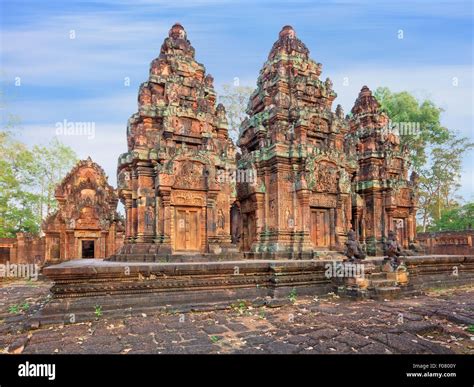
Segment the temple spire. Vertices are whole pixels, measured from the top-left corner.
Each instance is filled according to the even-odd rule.
[[[368,113],[376,114],[380,112],[380,104],[372,94],[372,91],[368,87],[364,85],[361,90],[357,98],[351,111],[353,115]]]

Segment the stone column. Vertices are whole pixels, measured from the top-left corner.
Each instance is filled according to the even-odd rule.
[[[254,244],[258,244],[262,243],[262,234],[265,230],[266,210],[265,212],[266,202],[265,197],[268,196],[263,193],[256,193],[255,196],[256,204],[255,202],[256,208],[255,214],[256,230],[255,229],[256,234],[254,240]],[[253,248],[251,249],[256,251]]]
[[[126,218],[125,227],[125,239],[127,243],[132,242],[133,240],[133,228],[132,209],[133,203],[132,196],[132,192],[128,192],[124,194],[125,199],[124,202]]]
[[[172,248],[171,244],[173,232],[174,222],[173,210],[175,209],[171,206],[171,192],[169,188],[167,189],[159,189],[159,195],[161,199],[161,215],[160,219],[162,222],[161,231],[161,235],[159,235],[159,241],[161,244],[160,251],[167,251],[171,254]]]
[[[131,241],[135,241],[137,236],[137,219],[138,221],[137,214],[137,193],[138,183],[136,169],[132,170],[132,199],[131,220]]]
[[[219,246],[216,243],[217,228],[216,213],[216,204],[217,192],[208,192],[206,203],[206,207],[204,208],[206,216],[206,226],[202,233],[204,241],[204,251],[214,253],[218,253]]]
[[[298,206],[299,211],[296,226],[296,230],[301,233],[301,239],[298,247],[300,251],[308,251],[312,250],[312,243],[310,239],[310,229],[311,225],[310,208],[309,204],[310,200],[311,191],[308,189],[299,189],[296,193],[299,205]]]
[[[137,198],[137,242],[142,243],[152,243],[155,235],[155,211],[154,204],[155,206],[154,189],[154,168],[150,162],[140,161],[137,166],[138,181]]]
[[[410,209],[407,221],[407,233],[408,243],[414,243],[416,239],[415,235],[416,231],[415,227],[416,227],[414,211]]]
[[[335,212],[335,208],[330,208],[329,212],[329,216],[330,242],[330,249],[332,250],[336,248],[336,240],[335,236],[336,236]]]

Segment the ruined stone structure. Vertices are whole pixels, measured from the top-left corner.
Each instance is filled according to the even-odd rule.
[[[32,235],[24,233],[18,233],[15,238],[0,238],[0,264],[4,264],[8,262],[14,264],[35,264],[42,265],[44,261],[45,243],[45,239],[36,235]]]
[[[118,190],[126,210],[126,239],[123,248],[107,260],[73,261],[47,267],[43,273],[53,281],[53,299],[43,310],[40,319],[44,322],[63,321],[66,310],[80,320],[94,318],[93,305],[101,305],[108,315],[134,314],[156,309],[186,310],[230,305],[238,300],[256,301],[260,305],[287,302],[290,294],[325,294],[335,292],[342,296],[380,299],[417,293],[426,286],[472,284],[474,280],[474,256],[403,256],[403,250],[415,243],[416,177],[407,178],[409,168],[406,150],[401,147],[399,136],[390,129],[388,120],[367,87],[363,87],[350,115],[345,118],[341,107],[331,110],[335,96],[330,79],[320,80],[322,65],[309,58],[309,52],[289,25],[283,28],[258,78],[257,87],[248,104],[248,118],[242,124],[238,143],[243,153],[237,156],[228,135],[224,107],[216,106],[212,79],[194,58],[194,51],[182,26],[176,23],[171,29],[158,57],[151,64],[149,80],[139,88],[139,111],[131,117],[128,126],[128,152],[119,157]],[[394,270],[384,258],[363,259],[366,254],[381,255],[390,233],[404,261]],[[59,195],[61,209],[69,213],[74,202],[81,209],[81,190],[68,189],[69,195],[63,194]],[[342,264],[347,268],[363,266],[366,277],[356,274],[341,278],[327,270]],[[238,166],[236,188],[226,173]],[[452,276],[452,267],[463,265],[458,276]],[[238,244],[240,253],[234,250],[232,243]],[[349,260],[342,262],[344,250]]]
[[[46,263],[58,262],[78,258],[105,258],[114,253],[123,244],[123,224],[116,210],[118,199],[114,188],[108,184],[106,175],[101,167],[89,158],[80,162],[68,173],[54,193],[60,207],[44,221],[42,228],[45,235],[45,259]]]
[[[160,56],[151,62],[149,80],[141,85],[138,98],[139,111],[130,118],[127,131],[128,152],[120,156],[118,170],[119,195],[126,208],[126,244],[120,254],[127,259],[143,259],[146,254],[165,256],[172,253],[192,252],[197,253],[218,253],[231,247],[230,226],[230,209],[235,194],[230,182],[225,176],[227,171],[233,168],[236,150],[228,136],[226,113],[222,104],[217,105],[212,76],[205,73],[205,67],[195,60],[195,51],[187,37],[184,28],[176,23],[171,29],[161,48]]]
[[[387,115],[380,112],[380,106],[368,87],[364,85],[351,111],[352,115],[349,120],[350,132],[346,139],[349,144],[355,144],[358,169],[353,180],[353,222],[354,228],[360,239],[366,243],[367,252],[371,255],[381,255],[383,251],[383,243],[389,232],[394,231],[403,248],[407,249],[415,242],[416,232],[416,205],[415,188],[418,177],[414,174],[408,179],[409,160],[407,150],[400,146],[400,139],[397,133],[391,129]]]

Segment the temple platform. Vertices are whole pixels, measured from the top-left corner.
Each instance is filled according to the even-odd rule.
[[[262,305],[275,306],[290,302],[289,294],[323,296],[331,292],[338,293],[342,296],[352,295],[378,299],[417,294],[426,289],[474,284],[474,256],[450,255],[416,256],[403,258],[406,273],[404,281],[385,271],[387,262],[381,257],[364,259],[364,265],[368,268],[365,279],[344,279],[328,272],[329,268],[342,262],[338,260],[231,260],[219,262],[113,262],[100,259],[87,259],[75,260],[43,268],[43,274],[54,282],[51,300],[36,318],[43,324],[76,322],[94,319],[98,307],[103,315],[114,316],[124,316],[161,311],[172,312],[226,308],[241,301]]]

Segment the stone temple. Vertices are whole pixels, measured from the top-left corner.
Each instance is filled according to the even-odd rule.
[[[195,52],[182,25],[174,24],[162,46],[160,55],[151,62],[149,80],[141,85],[138,98],[139,109],[129,120],[127,132],[128,152],[120,156],[118,170],[118,191],[126,209],[126,226],[125,245],[113,260],[153,260],[184,253],[223,254],[229,259],[238,251],[249,257],[290,258],[311,258],[328,251],[343,251],[348,230],[353,229],[372,255],[380,254],[383,239],[391,229],[396,229],[405,248],[415,241],[415,205],[412,182],[407,181],[408,161],[406,151],[400,147],[398,136],[388,130],[388,118],[379,111],[379,105],[367,87],[363,88],[349,117],[345,117],[340,105],[331,111],[336,96],[330,79],[321,80],[322,65],[310,58],[308,49],[289,25],[283,28],[262,69],[247,109],[248,117],[242,124],[238,145],[241,151],[236,161],[236,150],[229,136],[225,108],[219,103],[217,107],[212,75],[206,74],[204,66],[195,60]],[[224,178],[237,169],[235,176],[251,176],[243,181]],[[239,230],[239,235],[231,239],[231,230]]]
[[[178,253],[216,253],[236,251],[231,245],[230,226],[230,208],[235,199],[235,189],[229,181],[219,182],[218,177],[234,166],[235,148],[228,135],[228,128],[225,109],[222,104],[217,105],[212,76],[206,73],[204,66],[195,60],[195,52],[182,26],[176,23],[171,29],[161,48],[160,56],[151,62],[149,80],[141,85],[138,98],[139,111],[130,118],[127,131],[128,152],[119,156],[118,183],[119,195],[126,208],[126,244],[116,259],[135,260]]]
[[[395,293],[414,294],[429,285],[472,283],[474,279],[474,256],[411,256],[416,248],[416,174],[408,178],[409,164],[407,151],[368,87],[363,86],[350,113],[346,117],[340,105],[333,109],[336,94],[330,79],[321,80],[322,65],[310,58],[308,49],[290,26],[283,27],[264,64],[247,107],[248,118],[241,124],[237,150],[229,136],[225,108],[217,103],[212,78],[195,58],[195,52],[183,27],[176,23],[163,43],[159,56],[151,62],[148,80],[139,87],[138,111],[130,118],[127,129],[128,150],[118,158],[118,195],[126,210],[124,247],[104,260],[75,260],[44,268],[44,274],[54,281],[53,300],[43,311],[43,321],[59,321],[67,313],[75,313],[77,318],[89,318],[95,305],[102,305],[105,312],[123,316],[123,310],[136,311],[170,307],[181,309],[225,305],[238,300],[259,300],[265,303],[286,299],[291,292],[314,295],[332,292],[360,297],[384,298]],[[340,279],[328,274],[328,269],[343,263],[344,255],[363,261],[366,276]],[[56,229],[76,237],[74,226],[60,225]],[[81,200],[80,190],[70,189],[70,201]],[[115,199],[108,200],[102,194],[98,197],[111,210]],[[455,278],[451,274],[452,266],[462,266],[461,274]],[[366,253],[376,258],[363,259]]]
[[[45,237],[45,263],[50,264],[80,258],[105,258],[115,253],[121,246],[123,242],[123,221],[116,211],[118,199],[115,189],[108,184],[106,174],[100,166],[88,158],[77,163],[56,189],[55,194],[58,204],[58,210],[51,214],[45,221],[42,226]]]

